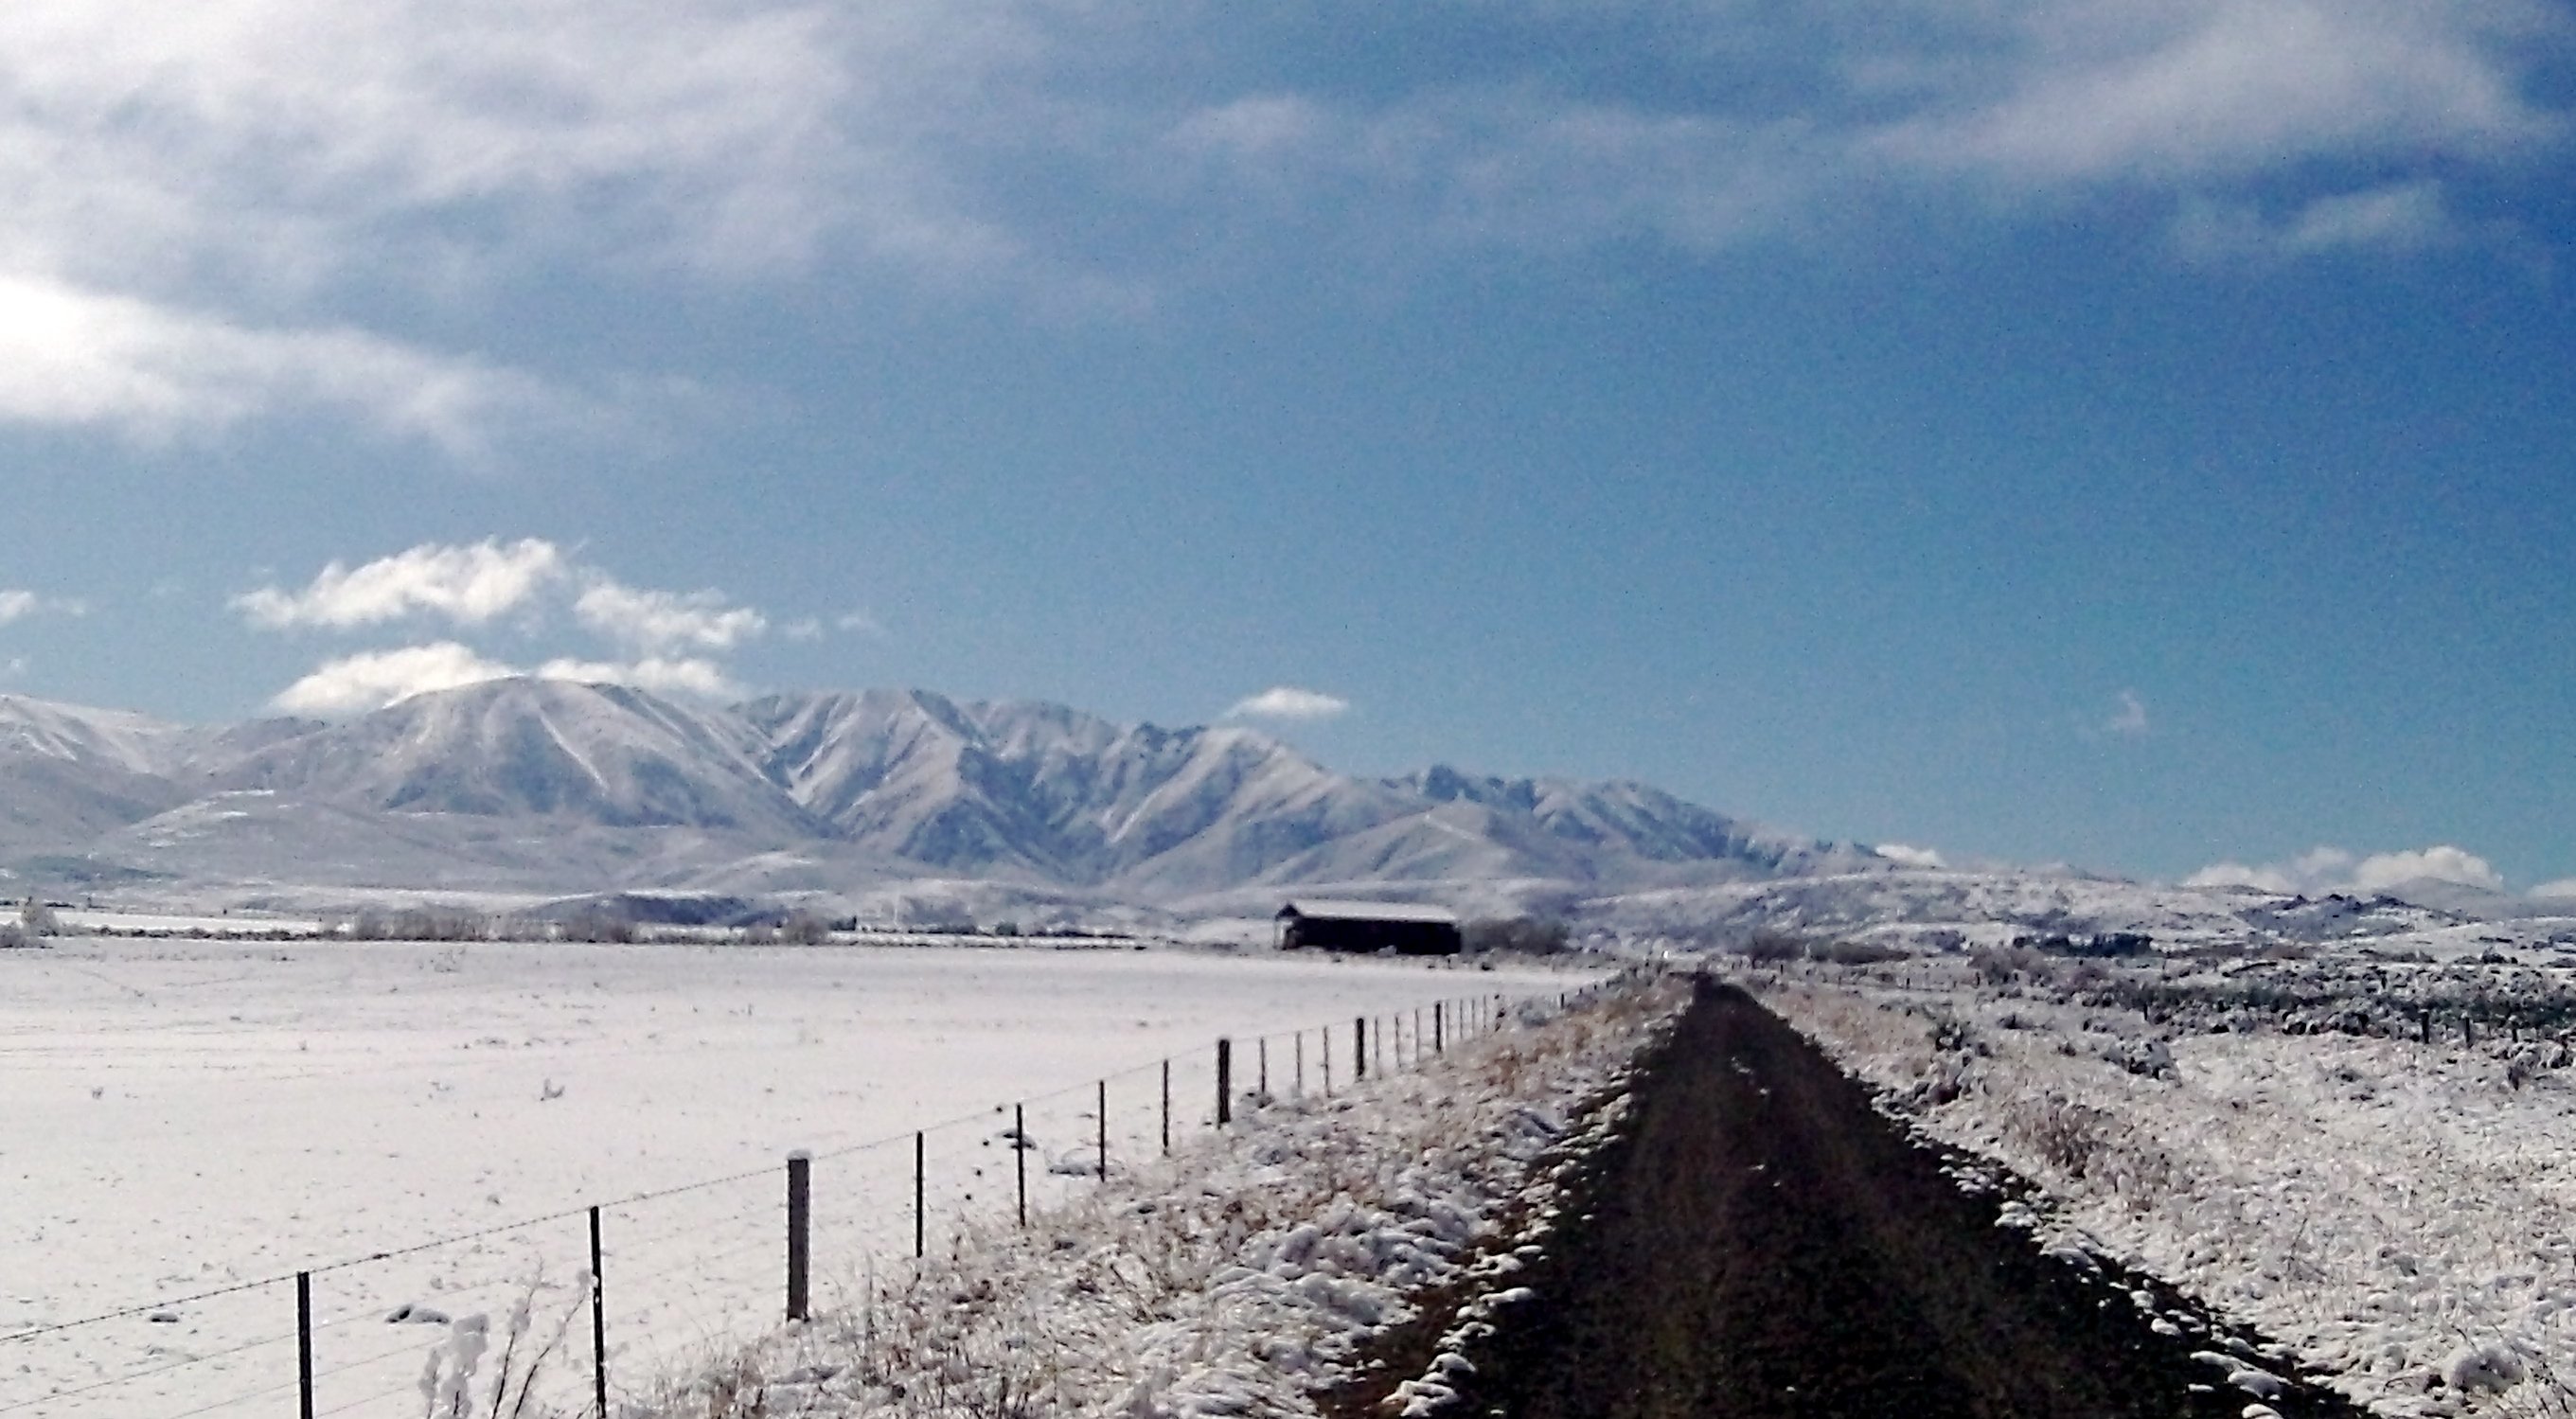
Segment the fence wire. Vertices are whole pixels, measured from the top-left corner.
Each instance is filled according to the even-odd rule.
[[[312,1266],[299,1273],[310,1294],[310,1321],[297,1313],[298,1272],[248,1280],[0,1335],[0,1419],[175,1419],[284,1413],[290,1394],[320,1415],[413,1416],[460,1392],[481,1406],[494,1385],[532,1387],[526,1412],[595,1415],[599,1357],[612,1414],[653,1404],[787,1321],[787,1170],[773,1166],[672,1186]],[[1156,1163],[1233,1118],[1275,1101],[1330,1097],[1378,1075],[1407,1070],[1508,1027],[1518,1006],[1544,1014],[1594,993],[1465,994],[1206,1046],[1004,1104],[810,1155],[809,1313],[844,1305],[919,1256],[952,1254],[971,1232],[1042,1217],[1132,1169]]]

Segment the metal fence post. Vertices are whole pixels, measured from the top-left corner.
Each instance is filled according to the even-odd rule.
[[[592,1304],[595,1419],[608,1419],[606,1351],[604,1328],[604,1283],[601,1208],[592,1206],[588,1213],[590,1253]]]
[[[810,1222],[810,1153],[804,1150],[790,1152],[787,1159],[787,1320],[802,1321],[808,1319],[808,1281]]]
[[[1025,1228],[1027,1224],[1027,1188],[1026,1161],[1029,1145],[1025,1127],[1024,1104],[1014,1104],[1014,1146],[1016,1173],[1018,1226]]]
[[[1368,1062],[1368,1032],[1365,1016],[1355,1017],[1354,1026],[1354,1082],[1366,1079]]]
[[[1096,1109],[1098,1176],[1105,1185],[1107,1173],[1108,1137],[1105,1079],[1098,1083],[1097,1105]]]
[[[309,1271],[299,1271],[296,1278],[300,1419],[314,1419],[315,1409],[311,1291],[311,1276]]]
[[[1231,1123],[1231,1038],[1220,1037],[1216,1043],[1216,1125],[1221,1129]]]
[[[926,1132],[916,1131],[914,1204],[915,1222],[916,1260],[926,1256]]]

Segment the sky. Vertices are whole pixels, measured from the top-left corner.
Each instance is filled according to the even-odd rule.
[[[1169,1],[287,0],[15,0],[0,31],[0,691],[191,721],[362,712],[402,695],[507,672],[619,680],[698,700],[874,685],[1070,704],[1123,722],[1251,724],[1353,774],[1425,767],[1641,779],[1722,811],[1840,840],[2139,875],[2358,886],[2404,871],[2576,896],[2576,270],[2576,6],[2515,0],[1772,0],[1428,0],[1409,6]]]

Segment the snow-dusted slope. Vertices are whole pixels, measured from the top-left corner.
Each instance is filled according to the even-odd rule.
[[[553,817],[621,827],[688,826],[784,837],[813,833],[810,817],[759,771],[755,742],[734,715],[695,712],[630,688],[523,679],[495,681],[407,699],[350,723],[292,737],[264,748],[214,775],[220,785],[399,812],[440,812],[492,817]]]
[[[288,882],[304,864],[330,863],[314,883],[488,884],[490,890],[591,890],[766,879],[827,893],[904,875],[971,878],[1162,899],[1256,884],[1543,879],[1596,888],[1678,885],[1878,865],[1871,853],[1766,833],[1640,784],[1482,778],[1443,768],[1400,780],[1365,780],[1334,773],[1250,728],[1126,726],[1042,702],[962,703],[922,690],[777,695],[731,709],[682,706],[627,687],[507,679],[415,696],[344,724],[290,719],[186,728],[127,714],[0,700],[0,851],[17,857],[85,850],[108,875]],[[329,815],[380,815],[380,830],[319,830]],[[606,881],[615,832],[648,830]],[[545,882],[547,841],[567,844],[559,881]],[[705,834],[693,860],[667,829]],[[209,794],[266,794],[211,804]],[[371,864],[361,843],[389,854]]]

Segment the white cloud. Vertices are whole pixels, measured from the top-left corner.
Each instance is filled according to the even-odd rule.
[[[504,678],[520,673],[510,666],[484,659],[466,646],[450,641],[389,650],[365,652],[327,662],[274,697],[271,704],[281,712],[327,716],[363,713],[418,694]]]
[[[559,547],[543,539],[527,538],[505,545],[493,539],[462,546],[423,544],[349,569],[335,559],[300,593],[266,587],[234,598],[231,603],[258,626],[276,629],[304,626],[347,628],[382,623],[431,612],[463,625],[479,625],[531,605],[539,595],[571,574],[571,566]]]
[[[104,426],[148,438],[162,438],[296,407],[345,411],[391,435],[419,438],[462,458],[478,454],[497,425],[570,411],[573,403],[531,378],[474,360],[436,355],[351,328],[257,329],[133,298],[0,271],[0,420],[62,426]]]
[[[744,692],[716,662],[704,658],[647,656],[631,662],[596,661],[562,658],[546,662],[534,673],[541,678],[589,683],[626,685],[658,694],[679,694],[708,699],[727,700],[741,698]]]
[[[2373,854],[2362,858],[2337,847],[2321,846],[2288,863],[2255,865],[2227,861],[2205,867],[2183,879],[2186,886],[2242,886],[2286,894],[2378,894],[2413,882],[2434,881],[2501,892],[2504,878],[2485,860],[2454,846],[2439,845],[2423,849]]]
[[[2447,844],[2417,851],[2376,854],[2365,858],[2354,867],[2352,882],[2359,891],[2374,892],[2422,879],[2501,891],[2504,879],[2486,860]]]
[[[2549,900],[2576,899],[2576,876],[2542,883],[2530,888],[2527,895],[2533,898]]]
[[[2285,219],[2274,221],[2254,205],[2197,198],[2185,201],[2172,227],[2173,243],[2185,256],[2204,260],[2246,258],[2285,260],[2339,251],[2377,251],[2400,255],[2457,242],[2465,235],[2451,214],[2440,183],[2421,180],[2314,198]]]
[[[1300,720],[1318,720],[1338,716],[1349,711],[1351,706],[1347,700],[1324,693],[1287,686],[1276,686],[1257,694],[1240,700],[1226,712],[1225,718],[1254,717]]]
[[[2123,690],[2117,694],[2119,709],[2100,726],[2103,732],[2122,737],[2142,737],[2150,732],[2149,715],[2142,699],[2132,690]]]
[[[1911,846],[1899,843],[1881,843],[1871,849],[1882,857],[1907,867],[1923,869],[1942,869],[1948,866],[1943,855],[1936,850]]]
[[[760,636],[767,628],[767,620],[758,610],[728,605],[719,592],[676,593],[633,588],[601,576],[585,587],[574,603],[574,612],[584,625],[603,635],[644,648],[688,647],[726,651],[742,640]]]
[[[25,589],[0,589],[0,627],[28,617],[42,614],[85,615],[88,609],[87,603],[75,599],[49,598]]]
[[[1899,160],[1931,170],[1974,168],[2026,184],[2072,181],[2183,181],[2258,173],[2305,159],[2372,154],[2480,157],[2543,138],[2557,125],[2519,97],[2520,44],[2549,19],[2534,7],[2455,0],[2409,3],[2387,0],[2144,0],[2115,6],[2024,1],[1980,12],[1993,18],[1945,102],[1892,127],[1877,144]]]

